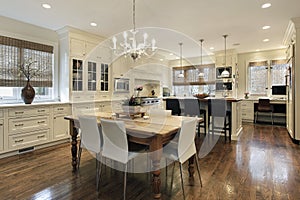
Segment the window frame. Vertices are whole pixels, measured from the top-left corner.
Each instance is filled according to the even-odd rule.
[[[280,61],[287,60],[284,58],[277,58],[275,59],[267,59],[251,61],[247,61],[247,65],[246,74],[247,72],[246,81],[246,91],[252,96],[263,96],[268,97],[272,95],[272,69],[275,64],[273,66],[272,61]],[[249,82],[250,76],[249,70],[250,66],[249,64],[253,62],[264,62],[266,61],[267,63],[267,72],[266,77],[267,75],[266,86],[266,90],[265,94],[253,93],[251,93],[250,88]],[[288,65],[287,63],[284,64]]]

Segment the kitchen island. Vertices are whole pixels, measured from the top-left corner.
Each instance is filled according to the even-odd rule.
[[[206,98],[200,99],[199,97],[198,101],[199,100],[200,109],[205,109],[206,111],[206,119],[209,119],[209,110],[208,103],[210,99],[222,99],[226,100],[227,104],[227,110],[230,111],[231,115],[231,139],[233,140],[237,140],[239,135],[242,131],[242,118],[241,105],[242,99],[230,97],[223,98],[207,97]],[[163,98],[164,103],[163,104],[166,109],[166,101],[169,99],[178,99],[179,101],[185,98],[195,98],[193,97],[170,97],[166,98]],[[209,124],[208,124],[210,120],[206,120],[206,129],[209,130]],[[180,106],[181,112],[182,113],[184,113],[184,107]]]

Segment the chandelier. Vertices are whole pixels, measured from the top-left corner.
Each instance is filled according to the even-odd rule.
[[[136,36],[138,32],[138,30],[136,30],[135,13],[135,0],[133,0],[133,29],[129,31],[130,37],[126,31],[123,32],[123,35],[124,41],[117,44],[117,39],[115,36],[112,38],[113,46],[112,48],[115,54],[119,56],[130,56],[134,61],[144,55],[149,56],[153,55],[154,54],[157,47],[155,46],[156,42],[154,38],[152,39],[150,44],[147,40],[148,38],[148,34],[146,33],[143,34],[143,41],[139,43],[138,42],[136,38]]]

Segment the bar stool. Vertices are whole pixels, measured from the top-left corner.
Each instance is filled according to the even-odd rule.
[[[225,135],[225,142],[227,139],[227,130],[229,133],[229,141],[231,141],[231,111],[227,110],[227,103],[225,99],[209,99],[208,101],[209,119],[211,116],[211,126],[209,126],[209,132],[211,132],[214,134],[215,132],[220,133],[224,133]],[[223,127],[219,126],[216,122],[216,118],[223,119]]]
[[[196,98],[186,98],[181,102],[183,103],[182,108],[184,109],[182,113],[182,115],[186,116],[190,116],[194,117],[195,116],[199,117],[203,117],[203,121],[198,123],[198,137],[200,137],[200,127],[202,127],[204,128],[204,132],[206,135],[206,110],[204,109],[200,109],[200,107],[199,100]]]

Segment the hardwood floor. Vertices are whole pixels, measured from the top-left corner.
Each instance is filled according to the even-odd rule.
[[[188,178],[187,165],[184,166],[184,180],[187,199],[287,199],[300,199],[300,146],[292,143],[284,127],[246,124],[238,141],[224,143],[224,138],[220,138],[213,150],[205,157],[200,159],[200,163],[203,185],[202,189],[195,175],[195,186],[189,186]],[[123,179],[123,173],[108,169],[104,167],[100,192],[96,192],[95,173],[95,160],[87,151],[83,151],[80,171],[76,174],[72,174],[71,157],[69,143],[11,157],[0,160],[0,199],[110,199],[122,199]],[[145,174],[129,174],[127,185],[127,199],[152,199],[152,194],[150,182],[150,177]],[[172,191],[170,191],[171,176],[165,183],[165,170],[162,170],[162,199],[183,199],[180,181],[179,168],[176,164]],[[200,145],[204,136],[200,137]]]

